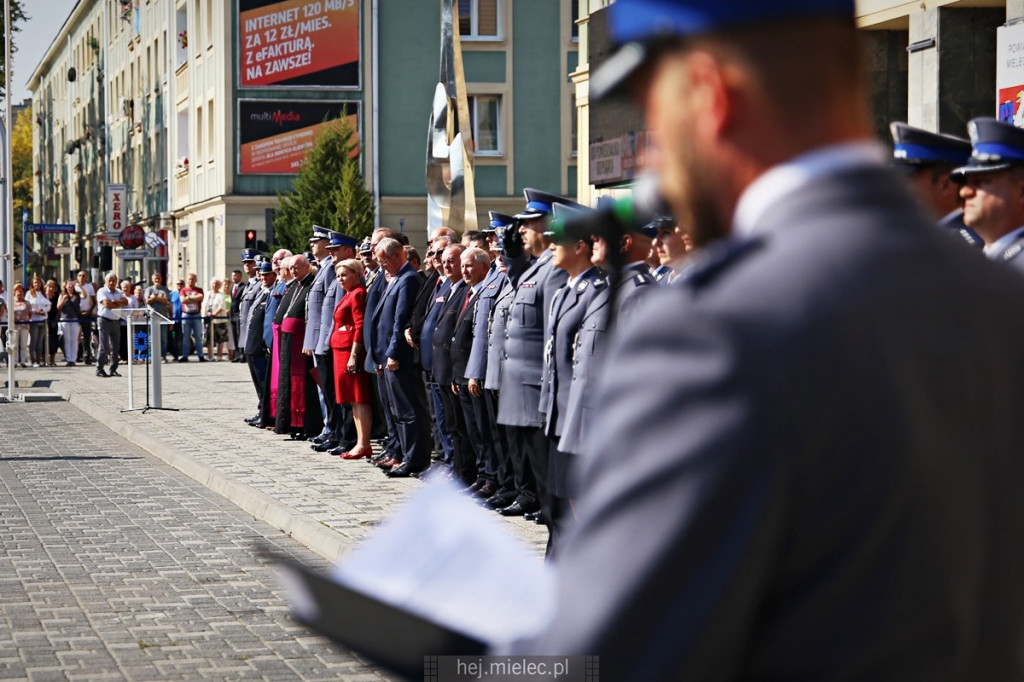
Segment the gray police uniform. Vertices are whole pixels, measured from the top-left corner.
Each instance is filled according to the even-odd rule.
[[[594,429],[597,378],[604,364],[610,313],[611,289],[604,279],[594,283],[598,289],[587,308],[574,343],[572,382],[565,411],[565,422],[562,429],[559,450],[574,455],[585,455],[584,443],[586,436]],[[620,276],[620,284],[617,294],[615,324],[627,324],[631,315],[645,295],[654,290],[657,283],[644,263],[640,262],[625,266]],[[574,497],[576,492],[570,489],[569,496]]]
[[[546,481],[536,477],[534,472],[547,470],[547,441],[541,429],[540,392],[544,369],[543,356],[546,339],[545,330],[546,313],[554,294],[568,280],[565,271],[553,268],[551,251],[546,250],[519,278],[508,317],[499,400],[498,423],[506,425],[512,444],[513,463],[518,503],[525,508],[535,507],[546,493]]]
[[[236,341],[237,348],[246,358],[247,366],[250,372],[250,376],[257,394],[259,408],[257,414],[262,410],[262,399],[265,370],[261,363],[254,363],[250,354],[245,353],[252,307],[262,288],[262,285],[257,277],[253,277],[247,282],[240,298],[239,306],[239,337]]]
[[[1024,250],[1024,226],[1015,231],[1007,240],[1009,244],[1005,246],[1001,245],[994,250],[990,248],[985,250],[987,256],[991,261],[1004,263],[1019,272],[1024,272],[1024,256],[1021,255]]]

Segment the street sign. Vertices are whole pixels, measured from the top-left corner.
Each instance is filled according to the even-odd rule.
[[[71,255],[73,252],[73,246],[56,246],[51,248],[55,255]]]
[[[148,249],[126,249],[115,252],[118,257],[127,260],[141,260],[146,258],[150,255]]]
[[[27,226],[27,230],[34,233],[74,234],[76,231],[76,226],[73,224],[39,224],[29,223]]]
[[[147,246],[154,249],[167,245],[166,243],[157,232],[147,232],[145,235],[144,240]]]

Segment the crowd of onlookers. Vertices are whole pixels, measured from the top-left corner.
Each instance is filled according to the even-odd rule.
[[[211,281],[208,293],[198,286],[195,273],[177,281],[173,289],[167,287],[161,272],[153,273],[149,284],[107,273],[101,283],[94,282],[87,271],[81,270],[61,284],[54,278],[45,280],[37,274],[30,277],[26,286],[17,281],[8,293],[0,280],[0,364],[13,363],[17,368],[95,365],[105,338],[102,329],[110,326],[110,348],[102,348],[125,363],[135,343],[127,338],[127,314],[116,310],[137,310],[134,319],[144,334],[145,308],[155,312],[168,322],[161,325],[160,360],[186,362],[194,352],[201,363],[210,360],[244,361],[236,345],[238,334],[238,299],[243,283],[241,271],[235,270],[227,282],[217,277]],[[14,312],[14,330],[8,330],[8,305]],[[136,362],[141,362],[147,350],[134,353]],[[113,298],[118,302],[114,306],[104,302]]]

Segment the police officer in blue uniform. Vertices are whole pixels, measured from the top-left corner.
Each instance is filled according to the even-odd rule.
[[[934,216],[939,226],[947,229],[970,245],[979,248],[983,247],[983,241],[974,231],[964,225],[958,184],[949,176],[952,171],[966,163],[971,153],[971,145],[968,140],[953,136],[935,133],[894,121],[889,127],[893,143],[893,167],[905,173],[912,190],[921,202],[926,211]]]
[[[984,253],[989,259],[1005,263],[1024,273],[1024,257],[1019,256],[1024,249],[1024,130],[992,118],[983,117],[971,120],[967,126],[972,146],[972,156],[965,165],[953,171],[952,178],[961,185],[960,194],[964,201],[964,222],[985,241]]]
[[[262,260],[262,255],[256,249],[244,249],[241,254],[241,262],[247,273],[249,279],[242,291],[239,301],[232,301],[232,308],[239,310],[239,335],[236,341],[238,352],[244,355],[248,332],[247,320],[249,316],[249,311],[261,287],[259,279],[256,275],[257,259]],[[253,384],[256,390],[258,399],[258,405],[261,405],[262,388],[263,378],[258,370],[251,362],[247,362]],[[258,406],[256,415],[245,420],[249,422],[259,418],[261,410]]]

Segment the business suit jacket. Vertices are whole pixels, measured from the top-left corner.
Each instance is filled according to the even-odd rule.
[[[584,441],[594,426],[594,415],[597,403],[597,379],[604,365],[611,306],[611,289],[605,280],[595,282],[596,292],[587,306],[574,343],[572,359],[572,379],[565,409],[565,417],[558,448],[563,452],[579,455],[584,454]],[[615,305],[615,324],[621,328],[632,323],[631,316],[645,295],[655,290],[657,283],[645,264],[641,262],[626,266],[620,274],[620,282]]]
[[[444,391],[449,387],[453,379],[451,359],[451,347],[455,326],[463,303],[466,299],[469,287],[460,279],[452,284],[451,290],[445,302],[441,305],[432,337],[432,348],[431,371],[434,379]]]
[[[475,318],[479,314],[480,293],[475,293],[467,286],[467,293],[468,303],[459,307],[461,311],[457,316],[451,339],[451,348],[450,352],[451,364],[452,382],[459,384],[468,384],[468,379],[466,370],[474,344]],[[483,281],[478,286],[479,291],[483,292]]]
[[[551,266],[552,251],[546,251],[520,276],[509,312],[504,350],[505,356],[500,388],[498,422],[507,426],[538,427],[542,424],[539,410],[540,390],[544,368],[545,327],[546,315],[555,291],[565,284],[568,274]]]
[[[440,282],[440,286],[436,286],[439,280],[435,280],[435,290],[430,298],[430,302],[419,335],[413,338],[419,343],[419,350],[418,357],[422,369],[428,373],[432,371],[433,351],[433,334],[440,311],[451,290],[452,282],[446,279]]]
[[[315,351],[319,342],[323,302],[327,292],[327,288],[331,280],[335,279],[332,256],[328,255],[317,264],[319,268],[313,281],[306,304],[306,323],[303,342],[303,351]]]
[[[383,268],[379,267],[373,273],[369,273],[366,277],[366,287],[367,293],[365,319],[372,320],[370,324],[364,324],[364,347],[368,350],[364,366],[364,370],[371,373],[376,373],[376,365],[373,360],[373,346],[376,329],[372,321],[377,307],[386,288],[386,275]]]
[[[345,294],[344,289],[340,286],[332,268],[332,275],[327,287],[321,307],[319,338],[314,353],[318,355],[324,355],[330,352],[330,338],[333,332],[333,315],[337,304]]]
[[[412,364],[412,349],[404,339],[404,330],[408,325],[416,295],[420,283],[415,270],[407,263],[386,287],[372,318],[371,325],[375,327],[372,350],[373,360],[377,365],[385,365],[389,357],[395,359],[403,369]]]
[[[578,331],[590,301],[605,287],[601,272],[597,267],[591,266],[571,286],[567,284],[555,294],[548,317],[547,342],[545,350],[545,361],[547,369],[542,387],[539,408],[545,417],[545,432],[550,436],[557,437],[561,435],[572,381],[573,361],[573,351]]]
[[[617,361],[603,373],[599,419],[580,471],[577,522],[557,551],[558,613],[548,630],[516,652],[600,655],[602,677],[612,679],[1021,680],[1024,627],[1024,545],[1018,541],[1024,524],[1024,465],[1016,416],[1024,410],[1024,315],[1024,283],[1017,274],[988,262],[938,232],[889,170],[865,165],[819,174],[764,208],[753,227],[756,238],[727,245],[734,255],[648,296],[631,325],[615,334],[608,354]]]
[[[492,263],[491,269],[482,283],[475,306],[471,348],[464,372],[465,380],[476,379],[487,387],[486,378],[489,358],[488,353],[490,343],[489,330],[491,323],[491,311],[507,279],[497,266],[496,263]],[[499,384],[496,380],[495,387]]]
[[[440,276],[439,270],[434,269],[426,277],[417,293],[413,313],[410,324],[410,333],[412,338],[418,342],[423,329],[426,316],[434,301],[434,295],[437,288],[436,284]]]

